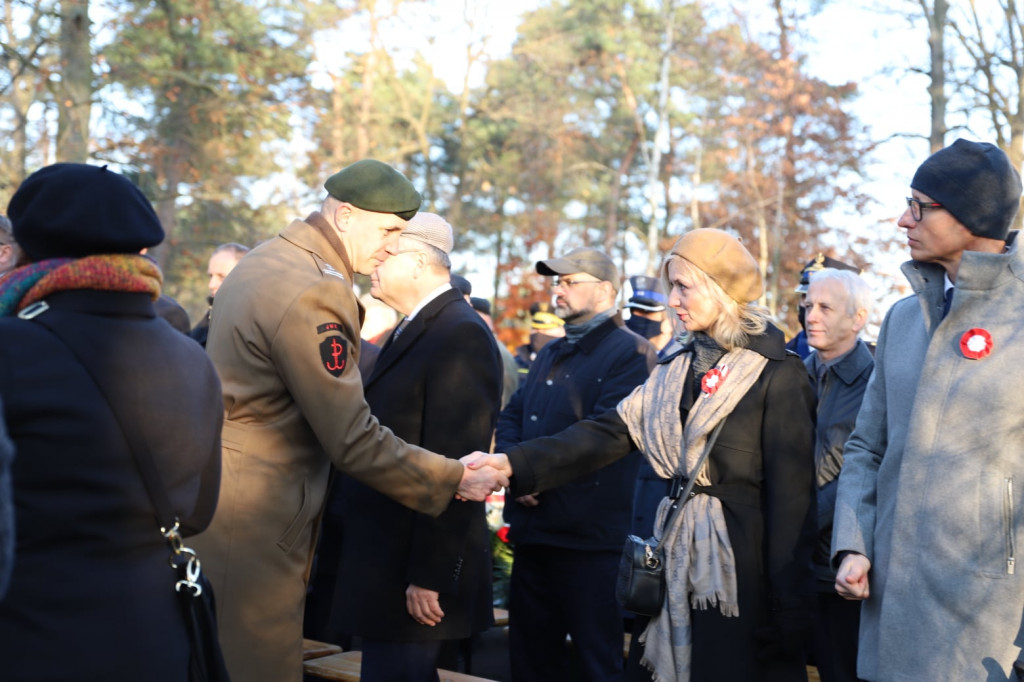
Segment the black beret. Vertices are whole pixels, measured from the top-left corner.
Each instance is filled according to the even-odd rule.
[[[478,297],[470,297],[470,303],[474,310],[489,315],[492,313],[491,303],[486,299]]]
[[[470,296],[472,293],[472,285],[469,280],[462,276],[451,272],[450,277],[450,282],[452,286],[465,296]]]
[[[134,184],[122,175],[103,167],[74,163],[59,163],[37,170],[21,184],[8,205],[8,214],[12,222],[15,240],[32,261],[63,257],[78,258],[91,255],[121,253],[138,253],[163,241],[164,232],[150,202]]]
[[[910,187],[927,195],[946,209],[974,235],[997,240],[1005,241],[1019,206],[1022,189],[1020,176],[1004,152],[992,144],[957,139],[953,144],[934,153],[917,169]]]
[[[392,213],[405,220],[411,219],[418,211],[422,202],[422,197],[407,178],[393,167],[374,159],[364,159],[350,165],[328,178],[323,186],[332,197],[367,211],[383,213]]]

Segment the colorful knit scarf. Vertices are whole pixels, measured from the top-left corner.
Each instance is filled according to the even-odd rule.
[[[10,316],[56,292],[71,290],[90,290],[147,293],[155,300],[159,297],[162,284],[162,274],[154,262],[142,255],[113,254],[90,256],[78,259],[60,258],[39,261],[13,270],[0,280],[0,316]]]

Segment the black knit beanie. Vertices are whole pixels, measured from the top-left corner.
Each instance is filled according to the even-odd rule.
[[[929,196],[947,210],[974,235],[999,240],[1006,240],[1011,224],[1018,210],[1022,189],[1020,176],[1005,153],[994,145],[958,139],[953,144],[934,153],[919,167],[911,183],[911,187]]]
[[[142,249],[158,245],[164,238],[164,232],[150,202],[134,184],[122,175],[103,167],[74,163],[59,163],[37,170],[22,183],[10,201],[7,212],[12,222],[14,239],[32,261],[63,257],[79,258],[90,255],[124,253],[139,253]]]

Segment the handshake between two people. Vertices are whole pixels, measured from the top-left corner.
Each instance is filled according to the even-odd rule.
[[[507,456],[502,453],[488,453],[476,451],[459,459],[465,466],[462,478],[457,489],[456,498],[465,501],[482,501],[492,492],[496,492],[509,485],[509,480],[513,473]]]

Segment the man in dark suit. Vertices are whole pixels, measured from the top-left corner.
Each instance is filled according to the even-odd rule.
[[[341,483],[344,521],[338,583],[334,593],[333,628],[363,637],[362,681],[437,681],[437,659],[443,640],[463,639],[492,625],[490,547],[483,502],[454,503],[437,519],[414,512],[347,476]],[[452,227],[438,215],[420,212],[407,224],[395,256],[381,264],[371,276],[371,294],[406,315],[382,349],[373,372],[365,382],[365,396],[373,414],[403,440],[454,458],[475,450],[488,449],[498,413],[502,379],[501,359],[491,332],[451,283],[449,253],[453,244]]]

